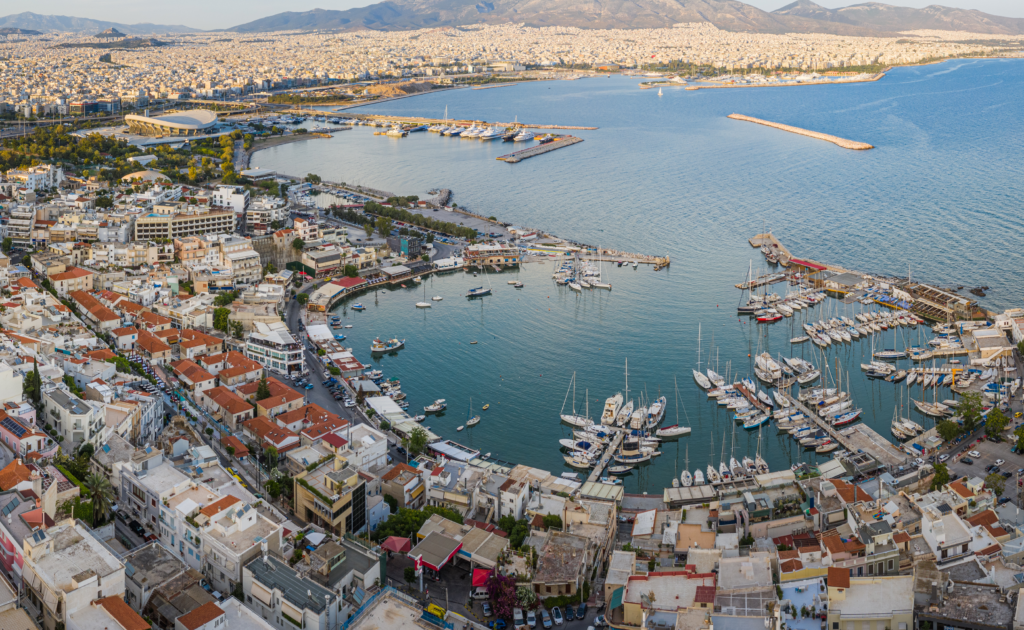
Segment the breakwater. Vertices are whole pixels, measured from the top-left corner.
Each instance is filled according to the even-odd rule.
[[[733,113],[727,116],[731,119],[750,122],[817,139],[832,143],[842,148],[853,150],[868,150],[874,148],[873,145],[846,139],[831,135],[773,122]]]
[[[476,119],[448,119],[414,116],[379,115],[373,114],[355,114],[352,118],[389,124],[395,123],[410,124],[426,124],[430,125],[444,123],[451,125],[469,127],[475,124],[479,125],[496,126],[508,128],[515,127],[537,129],[586,130],[597,130],[599,127],[587,126],[576,126],[549,124],[542,124],[518,122],[492,122]]]
[[[495,159],[509,163],[516,163],[526,159],[578,143],[584,141],[580,138],[572,136],[566,136],[547,143],[538,145],[498,157]]]

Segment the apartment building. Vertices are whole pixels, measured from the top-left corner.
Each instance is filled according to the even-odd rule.
[[[64,389],[54,388],[43,392],[42,398],[43,406],[43,414],[47,423],[53,424],[59,435],[64,437],[63,448],[76,452],[83,443],[91,443],[97,450],[104,441],[105,419],[104,405],[98,402],[80,399]]]
[[[38,530],[24,540],[25,560],[23,580],[27,596],[24,600],[33,614],[41,614],[43,629],[50,630],[74,626],[72,620],[80,611],[87,611],[94,601],[109,597],[123,598],[125,591],[125,568],[119,559],[84,525],[72,519],[66,519],[45,530]]]
[[[148,528],[159,533],[161,523],[167,528],[166,518],[161,522],[161,511],[164,501],[190,487],[191,481],[188,477],[174,467],[170,461],[165,459],[163,450],[151,447],[135,450],[128,462],[121,469],[121,484],[120,493],[122,506]]]
[[[27,247],[34,244],[32,236],[36,218],[35,209],[31,206],[18,205],[10,210],[10,217],[7,223],[4,227],[4,236],[12,239],[14,244],[18,246]]]
[[[404,463],[398,463],[381,477],[383,493],[395,499],[399,508],[417,509],[423,507],[426,501],[425,485],[421,477],[420,471]]]
[[[268,555],[262,555],[245,564],[242,581],[245,604],[277,628],[281,630],[292,630],[299,628],[310,630],[331,630],[338,627],[342,619],[343,602],[337,594],[305,576],[300,575],[286,563]]]
[[[192,536],[201,536],[204,564],[203,572],[216,590],[226,593],[232,592],[237,584],[243,580],[242,570],[244,565],[259,555],[262,544],[266,542],[267,550],[280,555],[281,541],[281,526],[260,515],[253,506],[229,494],[199,510],[191,518],[192,522],[186,521],[187,527],[193,527]]]
[[[264,368],[278,374],[283,374],[287,376],[300,375],[306,373],[302,344],[293,337],[284,321],[267,323],[254,322],[254,329],[249,334],[246,341],[246,356],[251,359],[260,363]]]
[[[249,240],[232,235],[226,236],[222,235],[219,242],[222,264],[230,269],[236,287],[240,285],[244,286],[261,282],[263,277],[261,260],[259,254],[253,250]]]
[[[295,513],[305,520],[324,528],[339,536],[360,531],[366,524],[366,485],[356,469],[342,458],[335,457],[311,471],[302,471],[294,477]]]
[[[234,211],[236,214],[245,212],[250,207],[250,198],[249,191],[243,187],[237,186],[219,186],[212,193],[210,197],[212,205],[222,208],[228,208]]]
[[[235,215],[234,211],[220,210],[199,211],[190,210],[177,214],[163,214],[151,213],[138,218],[135,224],[134,240],[175,239],[209,233],[233,233],[235,229]]]
[[[50,281],[58,295],[67,298],[72,291],[92,291],[94,274],[86,270],[76,267],[70,267],[64,272],[55,274],[50,277]]]
[[[6,172],[6,180],[16,183],[20,186],[34,191],[58,187],[64,180],[64,174],[62,169],[57,165],[43,164],[20,170],[11,170]]]

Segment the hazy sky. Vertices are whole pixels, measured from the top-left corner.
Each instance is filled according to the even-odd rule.
[[[372,0],[295,0],[288,2],[265,0],[180,0],[166,3],[139,2],[134,0],[51,0],[43,5],[17,4],[12,0],[0,0],[0,16],[22,12],[27,10],[42,14],[75,16],[129,24],[143,22],[162,24],[179,24],[202,29],[215,29],[226,28],[285,11],[302,11],[318,8],[339,10],[372,4]],[[1024,3],[1019,0],[887,0],[888,4],[919,7],[935,4],[980,10],[992,14],[1013,17],[1024,17]],[[769,11],[788,4],[791,0],[745,0],[750,4]],[[859,0],[842,1],[816,0],[819,4],[831,8],[856,4]]]

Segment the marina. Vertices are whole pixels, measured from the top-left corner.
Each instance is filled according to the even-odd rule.
[[[868,150],[874,148],[872,145],[866,143],[854,141],[822,133],[782,124],[759,119],[744,115],[734,113],[727,116],[731,119],[750,122],[801,135],[821,140],[832,143],[842,148],[853,150]]]

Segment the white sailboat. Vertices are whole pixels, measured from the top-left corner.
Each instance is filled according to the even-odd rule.
[[[688,469],[688,446],[687,444],[686,451],[684,469],[680,476],[680,482],[683,487],[691,487],[694,482],[694,478]]]

